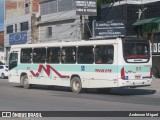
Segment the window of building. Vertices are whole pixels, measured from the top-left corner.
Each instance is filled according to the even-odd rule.
[[[59,47],[56,47],[52,48],[47,48],[47,63],[60,63],[60,48]]]
[[[28,14],[29,12],[29,4],[27,2],[25,5],[25,13]]]
[[[20,62],[23,63],[31,63],[32,61],[32,48],[29,48],[25,49],[21,49],[21,55]]]
[[[61,56],[62,54],[61,58],[61,62],[65,64],[76,63],[76,47],[63,47],[61,51]]]
[[[45,63],[46,61],[46,48],[34,48],[33,51],[32,55],[33,53],[33,63]]]
[[[52,37],[52,27],[47,27],[47,37]]]
[[[93,51],[94,53],[94,47],[92,46],[79,46],[78,49],[78,56],[77,60],[78,58],[78,63],[81,64],[93,64],[94,60],[94,56]]]
[[[7,26],[7,34],[12,33],[13,33],[13,25],[9,25],[11,26]]]
[[[114,50],[114,49],[113,45],[98,45],[100,46],[96,46],[95,49],[95,63],[98,64],[112,64],[114,59],[113,60],[114,54],[113,56]]]
[[[49,1],[41,2],[40,5],[40,11],[41,15],[43,15],[55,13],[59,12],[68,11],[76,8],[76,1],[74,0],[47,0]]]
[[[29,29],[28,24],[28,22],[22,22],[24,23],[20,23],[21,29],[21,31],[25,31]]]

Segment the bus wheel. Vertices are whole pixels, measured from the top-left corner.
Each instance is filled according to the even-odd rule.
[[[4,73],[2,73],[1,76],[2,79],[6,78],[5,77]]]
[[[28,89],[32,86],[29,84],[29,83],[27,75],[23,75],[25,76],[21,76],[21,80],[23,88]]]
[[[73,92],[78,94],[79,93],[81,92],[82,88],[82,86],[81,81],[79,77],[75,77],[71,79],[71,88]]]

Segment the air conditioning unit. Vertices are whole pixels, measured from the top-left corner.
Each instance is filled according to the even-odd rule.
[[[39,11],[37,14],[36,12],[36,16],[35,16],[39,22],[40,18],[41,20],[41,15]]]

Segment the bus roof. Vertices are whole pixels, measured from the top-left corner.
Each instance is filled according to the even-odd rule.
[[[60,42],[46,43],[31,44],[12,45],[11,47],[12,49],[15,48],[28,48],[35,47],[33,48],[40,47],[54,47],[69,46],[82,46],[93,45],[97,45],[110,44],[114,44],[119,43],[117,42],[121,40],[121,38],[117,38],[115,39],[111,39],[107,40],[109,39],[103,40],[96,40],[84,41],[84,40],[72,42]]]

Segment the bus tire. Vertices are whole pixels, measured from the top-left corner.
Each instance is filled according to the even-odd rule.
[[[80,93],[82,89],[82,85],[81,81],[79,77],[73,77],[71,80],[71,88],[73,92],[78,94],[79,93]]]
[[[23,75],[22,77],[21,75],[21,81],[23,88],[28,89],[30,89],[31,85],[29,84],[28,77],[27,75]]]
[[[1,76],[2,79],[6,78],[5,77],[4,73],[2,73]]]
[[[157,67],[153,66],[152,69],[153,75],[157,78],[159,78],[160,76],[159,75],[159,71]]]

